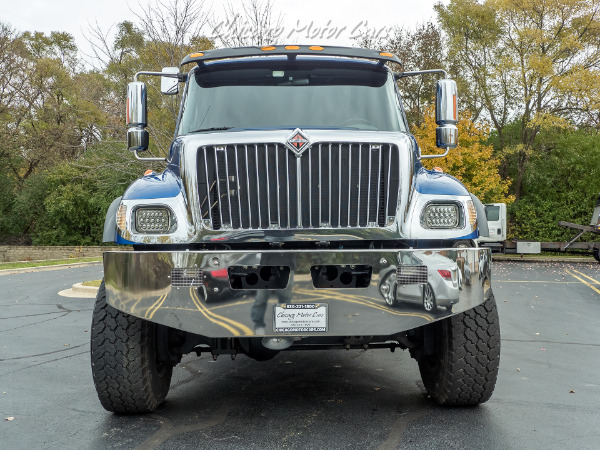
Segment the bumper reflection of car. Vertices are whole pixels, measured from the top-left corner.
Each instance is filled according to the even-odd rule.
[[[436,311],[437,306],[443,306],[450,310],[459,300],[459,291],[462,286],[462,274],[455,262],[439,254],[427,252],[422,252],[418,257],[414,254],[404,254],[400,263],[409,267],[427,267],[427,280],[417,284],[402,284],[397,281],[397,268],[393,267],[380,274],[379,290],[386,303],[391,306],[397,306],[401,302],[421,304],[426,312]]]
[[[105,252],[104,267],[108,303],[123,312],[173,328],[216,338],[252,335],[251,301],[229,301],[228,292],[255,297],[258,288],[231,289],[227,283],[224,269],[257,265],[259,271],[263,260],[268,261],[268,267],[294,267],[295,282],[289,303],[296,304],[305,315],[310,308],[320,307],[326,313],[324,330],[305,331],[302,324],[291,324],[292,331],[276,331],[274,315],[278,300],[271,295],[265,313],[265,336],[293,335],[320,336],[389,335],[416,328],[451,314],[456,314],[483,303],[489,273],[480,273],[490,264],[483,264],[489,256],[489,250],[476,248],[456,249],[447,248],[432,250],[407,249],[395,250],[337,250],[333,251],[273,250],[260,252],[260,262],[248,262],[248,255],[237,251],[139,252]],[[315,267],[344,268],[354,272],[367,268],[371,276],[366,279],[367,286],[349,284],[342,274],[325,286],[320,284],[320,279],[313,276]],[[419,266],[424,271],[419,283],[412,285],[396,283],[395,277],[405,265]],[[480,268],[471,272],[471,286],[458,287],[457,258],[462,258],[473,267],[479,262]],[[195,277],[184,277],[175,284],[172,274],[189,269],[194,274],[203,271],[202,281],[198,282]],[[400,303],[395,308],[386,307],[381,296],[386,292],[385,283],[395,295],[387,301]],[[207,293],[208,301],[202,296],[204,292],[214,292],[214,287],[220,287],[216,296]],[[456,305],[450,313],[437,306],[448,306]],[[213,300],[224,300],[213,306]]]

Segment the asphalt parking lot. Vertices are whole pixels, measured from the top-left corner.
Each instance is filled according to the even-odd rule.
[[[101,278],[102,266],[0,276],[0,435],[2,448],[157,448],[166,449],[207,448],[333,448],[424,449],[433,448],[596,449],[600,447],[600,344],[597,339],[600,319],[600,266],[596,264],[496,262],[493,271],[493,286],[501,320],[502,346],[500,371],[495,393],[486,404],[473,408],[442,408],[432,403],[425,395],[416,363],[403,351],[330,351],[281,353],[274,360],[259,363],[240,355],[236,360],[186,357],[175,370],[168,399],[154,414],[139,416],[118,416],[105,412],[97,400],[90,372],[89,337],[93,299],[61,297],[57,293],[78,281]]]

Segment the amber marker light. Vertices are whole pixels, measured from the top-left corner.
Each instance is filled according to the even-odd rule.
[[[124,231],[126,230],[127,208],[125,205],[121,204],[117,212],[116,217],[116,222],[117,226],[120,230]]]
[[[310,45],[309,50],[316,51],[322,51],[323,49],[323,47],[319,46],[311,46]]]
[[[271,51],[276,49],[276,47],[274,46],[264,46],[266,47],[261,47],[261,50],[264,51]]]
[[[387,52],[380,52],[380,56],[389,57],[393,57],[395,56],[391,53]]]
[[[144,176],[147,176],[152,174],[153,172],[154,174],[154,171],[150,169],[149,169],[145,171]]]
[[[289,45],[284,47],[286,48],[284,49],[289,50],[299,50],[300,48],[299,46],[295,45]]]
[[[194,53],[190,54],[190,58],[192,58],[204,56],[204,53],[200,52],[196,52],[198,53]]]

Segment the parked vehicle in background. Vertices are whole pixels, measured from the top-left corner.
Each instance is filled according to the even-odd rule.
[[[488,229],[488,236],[480,236],[477,241],[478,241],[480,245],[485,246],[497,251],[504,251],[504,243],[507,238],[507,211],[505,203],[491,203],[484,205]]]
[[[570,252],[584,255],[587,250],[600,263],[600,242],[593,241],[585,242],[578,241],[586,232],[595,235],[600,235],[600,195],[596,201],[589,225],[584,225],[563,221],[559,221],[556,225],[576,230],[576,233],[569,242],[543,242],[527,240],[507,240],[507,214],[506,203],[493,203],[484,205],[488,228],[488,236],[480,236],[476,241],[479,246],[490,248],[494,251],[506,253],[516,253],[520,254],[548,252]]]

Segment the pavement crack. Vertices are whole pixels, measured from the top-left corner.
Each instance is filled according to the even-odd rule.
[[[166,418],[154,415],[153,417],[161,423],[160,429],[146,441],[135,448],[137,450],[146,450],[155,449],[168,439],[176,435],[197,431],[214,426],[225,421],[229,413],[233,408],[234,404],[227,404],[222,406],[209,418],[203,422],[188,425],[178,426],[173,426],[172,422]]]
[[[0,373],[0,377],[22,371],[35,367],[54,362],[61,360],[66,359],[85,354],[89,353],[87,350],[82,352],[76,353],[72,355],[68,355],[60,358],[56,358],[51,360],[42,362],[25,367],[12,371],[1,374]]]
[[[12,358],[8,358],[0,359],[0,362],[7,361],[26,359],[54,354],[67,351],[87,345],[89,345],[86,343],[74,346],[70,346],[67,348],[39,354],[25,356],[21,356]]]
[[[68,311],[63,314],[57,317],[53,317],[48,319],[39,321],[24,325],[4,330],[0,330],[0,333],[4,333],[6,332],[24,328],[50,321],[62,318],[69,314],[72,311]]]
[[[13,319],[17,319],[22,318],[39,316],[55,314],[59,314],[63,311],[54,311],[52,312],[42,313],[36,314],[32,314],[15,316],[5,317],[0,317],[0,320]]]
[[[568,345],[587,346],[596,347],[600,347],[600,344],[592,343],[570,342],[551,341],[547,340],[541,340],[531,339],[533,340],[525,339],[516,339],[502,338],[502,342],[512,342],[535,343],[542,343],[549,344]]]
[[[431,413],[431,410],[418,410],[411,413],[401,415],[394,423],[391,428],[386,441],[379,446],[379,450],[390,450],[399,448],[403,435],[410,424],[412,422]]]

